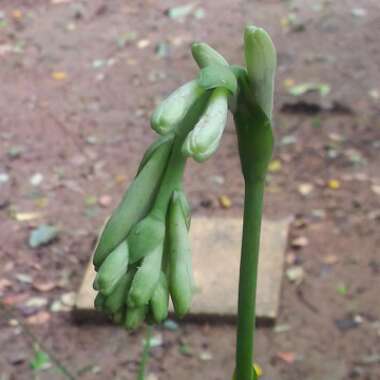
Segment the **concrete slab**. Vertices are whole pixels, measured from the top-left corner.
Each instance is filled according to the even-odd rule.
[[[189,319],[213,319],[217,318],[234,320],[236,316],[241,236],[242,230],[242,220],[238,218],[219,218],[193,217],[190,234],[192,245],[194,274],[197,290],[193,302]],[[290,218],[278,221],[263,220],[259,270],[257,302],[256,306],[258,322],[274,322],[278,312],[285,251]],[[92,288],[95,273],[90,262],[85,273],[81,286],[77,295],[74,316],[80,319],[97,319],[100,315],[93,308],[95,292]]]

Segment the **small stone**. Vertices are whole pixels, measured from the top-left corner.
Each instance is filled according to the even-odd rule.
[[[171,331],[175,331],[179,329],[178,325],[175,321],[168,319],[163,323],[163,327],[168,330]]]
[[[211,182],[217,185],[223,185],[225,181],[224,177],[217,175],[215,175],[210,177],[210,182]]]
[[[147,39],[142,39],[137,42],[137,46],[139,49],[143,49],[149,46],[150,45],[150,41]]]
[[[293,283],[299,284],[303,281],[304,277],[304,271],[302,267],[300,266],[293,266],[289,268],[288,268],[286,272],[287,277],[290,282]]]
[[[38,186],[42,183],[43,179],[43,175],[40,173],[35,173],[30,179],[30,184],[34,186]]]
[[[299,193],[304,196],[308,196],[314,189],[314,188],[313,184],[307,183],[303,183],[299,185],[298,188]]]
[[[373,185],[372,184],[371,189],[373,192],[374,193],[377,195],[380,195],[380,185]]]
[[[65,305],[71,307],[73,307],[75,303],[76,292],[67,292],[69,293],[64,293],[61,297],[61,302]]]
[[[377,100],[379,100],[380,98],[380,91],[376,89],[373,89],[369,91],[369,95],[372,99]]]
[[[200,360],[205,361],[209,361],[213,359],[213,356],[211,352],[207,351],[201,351],[199,355]]]
[[[44,306],[46,306],[47,302],[48,302],[46,298],[40,297],[32,297],[25,302],[24,305],[29,308],[40,308]]]
[[[287,324],[279,324],[281,325],[276,325],[273,330],[274,333],[283,333],[287,332],[291,330],[291,326]]]
[[[344,332],[351,329],[357,328],[359,324],[352,318],[343,318],[345,319],[340,319],[335,321],[335,324],[338,329],[343,332]]]
[[[103,195],[99,198],[98,202],[100,206],[105,208],[110,206],[112,202],[112,197],[109,195]]]
[[[280,352],[276,354],[277,358],[278,358],[284,362],[288,364],[291,364],[295,362],[296,356],[294,352]]]
[[[367,16],[367,10],[363,8],[354,8],[351,10],[351,14],[356,17],[363,17]]]
[[[58,229],[54,226],[42,224],[31,232],[29,239],[29,246],[32,248],[36,248],[40,246],[48,244],[54,240],[55,240],[58,235]]]
[[[0,185],[5,183],[9,181],[9,176],[8,174],[3,172],[4,173],[0,173]]]
[[[16,273],[15,277],[19,282],[24,283],[32,283],[32,277],[29,275],[21,273],[17,274]]]
[[[291,245],[294,248],[302,248],[308,245],[309,243],[308,239],[304,236],[300,236],[292,240]]]
[[[311,211],[311,215],[313,218],[314,219],[321,220],[326,218],[326,211],[322,209],[314,209],[312,210]]]

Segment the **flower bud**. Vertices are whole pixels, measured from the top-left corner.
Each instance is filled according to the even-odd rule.
[[[129,247],[130,255],[130,263],[132,264],[155,251],[159,247],[163,245],[165,234],[165,223],[157,218],[149,215],[143,219],[132,228],[127,238],[127,242]]]
[[[274,79],[277,63],[276,51],[272,41],[268,33],[261,28],[258,28],[254,26],[247,26],[245,30],[244,40],[245,46],[245,56],[248,74],[255,97],[256,102],[262,109],[269,119],[271,119],[273,106],[273,97]]]
[[[194,59],[197,63],[200,68],[203,68],[207,66],[216,64],[228,66],[228,63],[222,55],[205,43],[192,43],[192,54]]]
[[[227,100],[228,90],[222,88],[218,88],[213,91],[206,110],[191,132],[187,136],[182,148],[183,155],[192,156],[197,162],[202,162],[208,159],[216,150],[218,146],[227,121],[228,104]]]
[[[195,102],[205,91],[202,87],[199,86],[197,81],[195,80],[185,84],[177,89],[156,108],[151,119],[151,128],[161,135],[164,135],[172,131],[184,118],[190,108]]]

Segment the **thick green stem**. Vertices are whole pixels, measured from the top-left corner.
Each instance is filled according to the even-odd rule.
[[[251,182],[245,183],[244,220],[240,269],[238,311],[237,344],[236,353],[236,380],[252,380],[252,367],[254,348],[255,315],[256,293],[259,252],[264,186],[264,179]]]

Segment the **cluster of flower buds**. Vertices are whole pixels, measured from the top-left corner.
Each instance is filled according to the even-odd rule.
[[[242,94],[249,96],[250,92],[239,91],[252,76],[251,83],[270,80],[270,73],[250,69],[251,65],[247,57],[248,70],[232,66],[216,51],[205,43],[195,43],[192,48],[192,54],[200,69],[198,77],[180,87],[165,99],[154,112],[151,119],[151,126],[160,136],[146,151],[136,175],[123,197],[120,203],[106,223],[99,237],[93,256],[93,262],[97,273],[93,287],[98,291],[95,301],[95,307],[109,314],[114,321],[130,329],[137,328],[144,320],[158,323],[167,318],[170,297],[176,314],[180,317],[184,316],[189,310],[194,289],[189,238],[190,210],[183,188],[182,180],[186,159],[190,157],[199,162],[207,160],[218,148],[227,120],[228,108],[239,110]],[[246,41],[253,49],[260,50],[263,44],[272,43],[262,29],[246,29]],[[262,94],[255,100],[265,113],[272,111],[263,106],[268,102],[268,94]],[[267,68],[270,57],[265,56],[263,65]]]

